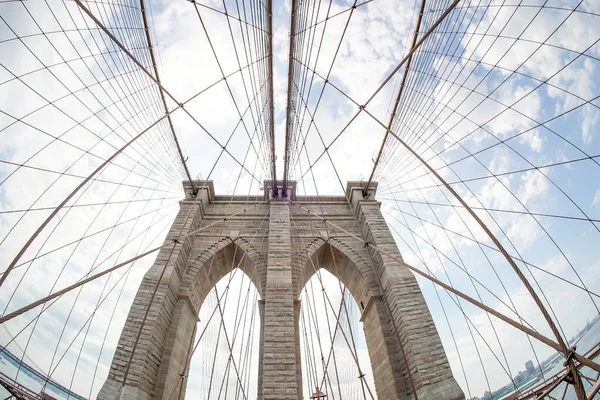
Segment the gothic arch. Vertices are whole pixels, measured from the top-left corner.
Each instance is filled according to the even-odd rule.
[[[198,237],[178,245],[177,257],[168,258],[168,251],[159,254],[154,265],[146,274],[134,301],[138,306],[131,309],[121,335],[108,378],[99,394],[99,398],[130,398],[143,399],[179,398],[179,392],[185,392],[185,380],[182,385],[182,375],[188,374],[190,359],[188,355],[194,338],[200,309],[205,298],[218,282],[235,268],[239,267],[251,280],[262,297],[264,285],[264,257],[248,242],[234,235],[229,236],[201,248]],[[129,362],[134,341],[140,330],[140,326],[147,304],[150,308],[146,322],[142,327],[139,341],[134,355],[132,371],[123,387],[124,366]],[[150,296],[156,287],[159,288],[154,299],[150,304]],[[162,279],[157,287],[157,279],[160,275]],[[165,260],[171,260],[165,268]]]
[[[410,385],[407,380],[404,363],[396,350],[396,343],[388,322],[389,317],[382,302],[381,292],[379,287],[372,277],[372,273],[368,265],[361,256],[344,244],[342,240],[334,239],[317,239],[310,243],[298,257],[296,267],[297,275],[295,291],[296,298],[299,298],[304,287],[319,269],[325,269],[342,282],[349,291],[359,307],[371,365],[375,387],[379,399],[408,399],[407,390]]]
[[[244,239],[227,237],[217,242],[193,259],[191,257],[179,291],[179,301],[183,300],[194,317],[193,324],[190,320],[190,313],[182,311],[181,315],[175,314],[170,326],[166,349],[161,364],[161,373],[156,385],[156,398],[168,398],[173,390],[185,392],[185,385],[181,385],[181,374],[183,370],[188,371],[191,358],[187,357],[190,345],[194,338],[197,319],[204,300],[217,283],[228,274],[239,268],[252,282],[261,296],[263,285],[262,279],[264,267],[264,258]]]
[[[323,268],[340,280],[348,289],[359,306],[362,304],[361,310],[366,306],[372,294],[379,295],[379,289],[375,282],[370,281],[364,277],[368,275],[368,266],[361,257],[346,246],[340,240],[334,239],[330,239],[326,241],[322,239],[317,239],[308,245],[303,254],[300,254],[296,262],[297,277],[295,290],[296,298],[299,298],[304,287],[318,269]]]
[[[198,313],[205,298],[215,285],[226,275],[237,267],[252,280],[262,299],[264,295],[265,261],[263,256],[254,249],[252,245],[243,239],[227,237],[214,244],[193,259],[189,259],[189,265],[182,280],[182,285],[179,296],[188,299]]]

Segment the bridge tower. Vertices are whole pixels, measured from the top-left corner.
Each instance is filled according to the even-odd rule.
[[[196,196],[192,196],[189,184],[184,184],[187,195],[165,241],[173,244],[172,248],[160,252],[152,268],[146,273],[130,310],[106,381],[98,399],[179,399],[185,388],[185,372],[189,366],[189,350],[194,339],[197,318],[204,299],[219,280],[231,271],[230,266],[235,264],[253,281],[261,297],[259,304],[261,319],[258,382],[258,399],[302,399],[311,395],[302,392],[302,379],[299,338],[299,297],[304,286],[318,268],[325,268],[346,286],[359,306],[378,399],[413,399],[415,390],[419,399],[465,399],[455,380],[430,313],[414,276],[400,261],[401,256],[375,198],[377,183],[372,183],[365,191],[361,182],[348,182],[345,196],[314,197],[296,195],[294,182],[287,182],[286,198],[281,198],[282,188],[266,183],[263,196],[232,198],[215,194],[212,182],[195,182],[200,187]],[[371,246],[365,246],[357,237],[397,257],[383,257]],[[268,224],[260,228],[256,222],[268,214]],[[301,240],[292,240],[292,223]],[[325,226],[324,219],[332,221],[339,229]],[[207,227],[192,235],[184,236],[202,226]],[[255,236],[264,237],[264,241],[252,241]],[[228,214],[227,224],[221,223]]]

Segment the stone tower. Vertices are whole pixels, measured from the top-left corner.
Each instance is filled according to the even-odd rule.
[[[165,241],[174,245],[167,250],[161,250],[154,264],[144,277],[128,316],[106,381],[99,394],[98,399],[179,399],[185,388],[180,374],[189,367],[188,353],[194,337],[198,315],[204,299],[216,283],[229,272],[231,265],[238,265],[254,283],[261,297],[259,304],[261,318],[258,399],[305,399],[311,394],[303,394],[299,340],[299,297],[304,286],[318,268],[325,268],[346,286],[359,306],[373,372],[376,392],[379,399],[414,399],[413,387],[419,399],[464,399],[464,395],[454,379],[434,323],[415,278],[401,263],[380,255],[377,251],[360,243],[352,235],[360,237],[400,259],[400,254],[375,199],[376,182],[367,189],[365,198],[361,182],[348,182],[345,196],[296,196],[293,182],[288,182],[286,198],[281,198],[281,188],[273,189],[270,182],[265,185],[265,196],[237,197],[215,195],[212,182],[208,181],[193,198],[190,187],[184,184],[187,195]],[[150,307],[123,387],[122,382],[141,323],[151,301]],[[313,214],[323,216],[345,231],[325,227],[324,220]],[[207,227],[178,241],[182,235]],[[258,222],[266,217],[269,222],[260,226]],[[251,240],[258,236],[265,240]],[[150,301],[157,286],[156,296]]]

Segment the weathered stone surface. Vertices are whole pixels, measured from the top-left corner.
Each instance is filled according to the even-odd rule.
[[[345,197],[301,197],[288,190],[290,199],[343,228],[346,233],[334,228],[300,207],[284,199],[268,199],[270,181],[265,188],[265,196],[244,197],[216,196],[210,181],[194,198],[187,198],[181,202],[181,209],[165,241],[169,248],[159,253],[153,266],[147,273],[139,289],[122,332],[108,377],[99,394],[98,399],[121,398],[135,400],[179,398],[189,367],[189,353],[196,327],[196,318],[205,298],[217,282],[236,266],[250,277],[260,294],[259,308],[261,321],[258,374],[258,399],[302,399],[299,327],[300,303],[298,299],[305,284],[318,268],[325,268],[346,285],[362,311],[362,320],[373,372],[378,399],[413,399],[413,387],[419,399],[465,399],[454,379],[434,323],[414,276],[402,264],[383,257],[372,248],[367,249],[352,235],[363,238],[390,253],[401,256],[375,200],[376,183],[372,185],[370,197],[364,199],[359,182],[349,182]],[[139,339],[125,385],[123,379],[138,333]],[[183,240],[173,240],[199,230]],[[146,321],[140,332],[141,323],[148,309]]]
[[[263,399],[299,399],[296,375],[296,344],[294,303],[292,279],[292,269],[289,202],[274,200],[271,204],[270,213],[267,264],[267,270],[264,317],[263,370]]]

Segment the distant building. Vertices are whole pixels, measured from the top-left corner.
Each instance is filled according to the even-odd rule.
[[[530,360],[525,363],[525,365],[526,369],[529,374],[535,374],[536,370],[532,361]]]
[[[514,382],[518,385],[525,381],[529,374],[527,371],[519,371],[519,372],[514,378]]]

